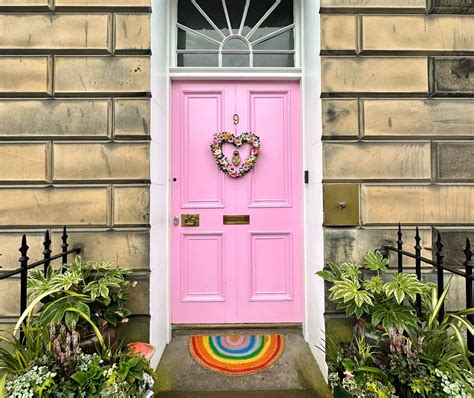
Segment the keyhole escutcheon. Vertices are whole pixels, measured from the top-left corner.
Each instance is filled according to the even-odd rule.
[[[239,123],[240,119],[239,115],[238,114],[234,114],[233,119],[234,126],[235,125],[237,125]]]

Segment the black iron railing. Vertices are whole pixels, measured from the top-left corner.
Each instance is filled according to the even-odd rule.
[[[420,245],[421,239],[418,226],[416,227],[414,253],[404,250],[403,233],[399,224],[397,235],[397,248],[390,245],[384,245],[381,250],[384,257],[387,258],[390,251],[397,253],[397,267],[399,273],[404,272],[404,257],[415,259],[415,270],[418,280],[422,280],[422,262],[435,267],[437,276],[437,285],[438,299],[441,295],[445,288],[444,279],[446,271],[459,276],[465,279],[466,294],[465,297],[466,308],[472,308],[474,301],[474,285],[473,270],[474,264],[472,260],[473,254],[469,237],[466,237],[465,249],[463,250],[465,261],[457,267],[446,266],[444,263],[444,254],[443,250],[444,246],[440,232],[438,230],[437,235],[435,256],[436,260],[432,260],[422,256],[422,249]],[[470,352],[474,352],[474,336],[467,330],[467,344]],[[421,296],[417,295],[415,305],[418,316],[420,316],[422,303]],[[440,320],[444,318],[445,311],[444,302],[438,315]],[[469,315],[468,318],[470,322],[474,324],[474,315]],[[474,356],[470,356],[470,361],[474,366]]]
[[[27,301],[27,281],[28,271],[39,266],[43,265],[45,276],[53,260],[62,259],[62,271],[67,263],[69,254],[80,254],[82,247],[80,246],[74,246],[72,249],[68,250],[68,237],[66,227],[64,227],[62,236],[61,253],[54,255],[52,255],[50,235],[48,229],[45,233],[45,236],[43,244],[44,248],[43,253],[43,259],[30,264],[28,264],[29,259],[28,254],[29,247],[27,243],[27,239],[25,233],[22,237],[21,245],[19,249],[21,256],[19,259],[20,267],[14,270],[0,274],[0,280],[6,279],[20,274],[20,316],[26,309],[28,304]]]

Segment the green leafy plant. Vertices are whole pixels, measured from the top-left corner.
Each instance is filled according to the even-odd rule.
[[[66,265],[64,273],[59,270],[50,270],[46,276],[39,270],[29,271],[28,286],[31,298],[43,296],[38,319],[40,325],[45,326],[52,322],[63,322],[71,330],[73,325],[84,334],[92,332],[90,324],[81,313],[92,320],[95,325],[100,328],[108,324],[116,326],[130,315],[130,311],[127,309],[128,293],[131,283],[124,278],[131,273],[131,269],[123,269],[113,266],[111,262],[84,263],[78,255],[72,264]]]
[[[369,252],[364,256],[364,266],[349,262],[345,262],[339,265],[330,264],[327,269],[317,272],[317,274],[331,284],[329,299],[336,303],[338,309],[345,309],[347,316],[364,317],[371,321],[372,327],[376,328],[380,325],[386,330],[394,324],[399,330],[413,328],[417,323],[417,318],[413,306],[404,304],[408,301],[415,302],[417,294],[425,295],[431,290],[431,285],[418,281],[415,275],[406,273],[390,274],[390,281],[385,281],[381,275],[388,270],[389,260],[384,258],[379,251]]]

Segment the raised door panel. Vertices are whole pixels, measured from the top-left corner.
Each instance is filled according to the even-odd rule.
[[[225,203],[224,182],[224,176],[217,168],[213,159],[210,155],[209,144],[212,133],[222,130],[223,119],[225,112],[225,91],[198,91],[184,90],[181,95],[182,108],[181,131],[182,130],[180,152],[182,176],[181,203],[181,208],[223,208]]]

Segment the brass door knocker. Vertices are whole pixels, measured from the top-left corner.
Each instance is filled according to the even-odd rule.
[[[232,163],[233,161],[234,166],[238,166],[241,162],[240,152],[238,150],[234,150],[232,158]]]

